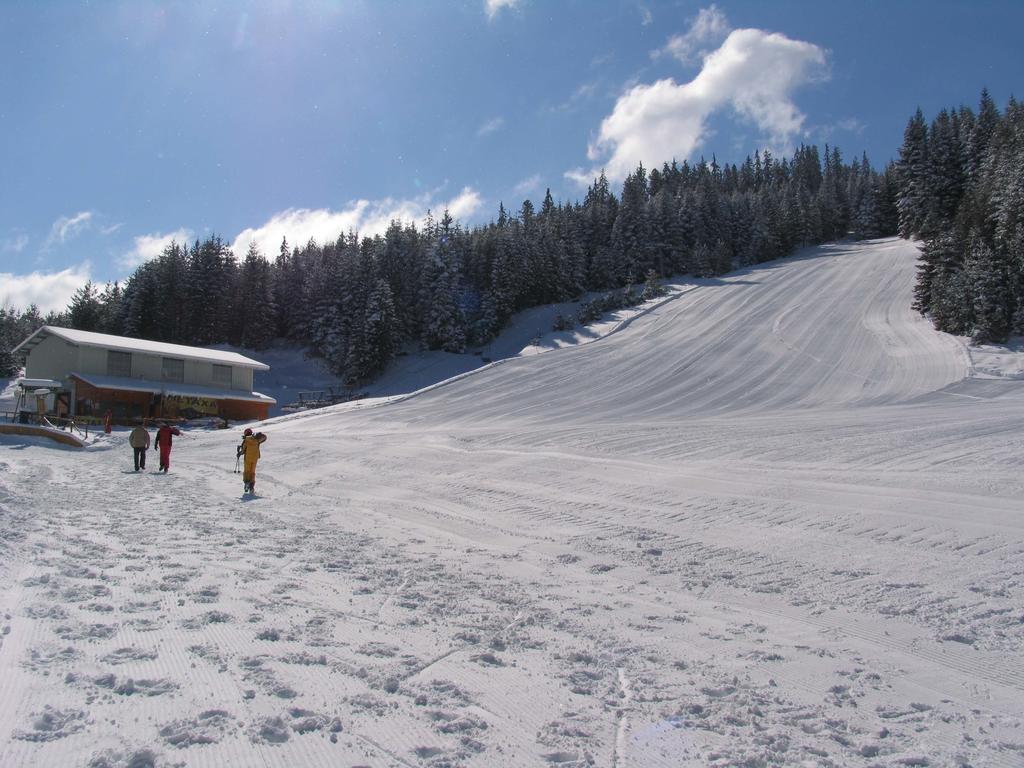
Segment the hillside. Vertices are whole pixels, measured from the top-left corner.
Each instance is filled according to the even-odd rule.
[[[170,474],[134,473],[124,432],[79,452],[4,439],[0,449],[0,765],[357,765],[394,766],[1019,765],[1024,756],[1024,616],[1020,610],[1024,580],[1024,388],[1021,381],[979,373],[962,343],[934,330],[909,308],[917,248],[901,240],[815,247],[790,258],[706,281],[593,343],[507,360],[396,401],[362,401],[268,421],[255,499],[240,501],[241,478],[233,473],[236,433],[190,432],[175,442]]]

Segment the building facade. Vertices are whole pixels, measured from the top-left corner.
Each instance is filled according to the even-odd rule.
[[[47,380],[53,392],[53,411],[59,415],[103,417],[108,412],[117,420],[144,418],[191,418],[213,416],[235,420],[266,419],[275,400],[253,390],[254,372],[270,370],[266,364],[235,353],[48,326],[43,326],[14,349],[26,353],[25,381],[31,386]]]

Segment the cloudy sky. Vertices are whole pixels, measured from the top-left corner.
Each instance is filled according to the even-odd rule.
[[[716,2],[633,0],[262,0],[258,2],[42,2],[0,2],[0,303],[59,309],[87,278],[99,283],[121,279],[168,244],[219,234],[242,256],[252,240],[270,257],[281,243],[324,242],[351,228],[372,235],[396,217],[416,221],[445,207],[467,225],[494,219],[500,201],[516,210],[525,197],[538,201],[549,186],[557,200],[576,200],[601,168],[616,182],[637,166],[713,155],[732,163],[762,147],[785,153],[799,143],[838,144],[846,157],[865,151],[877,166],[895,157],[907,119],[918,105],[930,116],[943,106],[975,103],[986,86],[1001,107],[1024,80],[1019,30],[1024,28],[1024,2]]]

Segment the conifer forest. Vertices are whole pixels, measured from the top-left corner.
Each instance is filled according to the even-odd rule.
[[[984,90],[977,113],[966,107],[941,111],[928,125],[920,110],[908,122],[896,169],[898,182],[899,234],[924,240],[915,289],[915,308],[932,318],[937,329],[954,334],[971,336],[976,343],[1005,341],[1010,334],[1024,334],[1024,107],[1012,98],[1002,114]]]
[[[579,202],[555,202],[549,191],[538,207],[526,199],[516,211],[500,206],[495,221],[467,228],[445,213],[416,224],[394,221],[384,234],[366,238],[350,231],[333,242],[281,243],[278,254],[262,254],[254,245],[240,257],[217,235],[192,243],[171,243],[159,257],[138,267],[122,284],[83,285],[63,314],[40,317],[37,311],[2,310],[0,373],[9,375],[19,362],[7,351],[42,322],[145,339],[200,346],[224,343],[259,350],[279,338],[308,348],[349,385],[356,386],[376,378],[403,346],[459,352],[491,340],[515,312],[535,305],[573,300],[589,291],[617,293],[624,304],[640,295],[640,286],[674,274],[708,277],[786,256],[801,247],[847,237],[863,239],[895,234],[923,241],[914,304],[940,330],[973,337],[976,342],[1001,341],[1024,330],[1024,109],[1013,99],[1002,113],[984,91],[977,113],[965,106],[942,111],[928,124],[919,109],[908,123],[898,161],[874,171],[865,155],[845,162],[839,148],[802,146],[789,159],[758,152],[740,164],[670,162],[657,169],[636,168],[617,195],[602,173]],[[588,319],[585,306],[575,321]]]

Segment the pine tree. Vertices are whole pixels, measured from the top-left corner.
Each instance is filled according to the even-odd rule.
[[[132,311],[144,315],[137,318],[140,338],[188,344],[192,342],[193,311],[202,314],[206,312],[206,307],[194,303],[189,293],[189,255],[187,247],[173,242],[164,249],[158,260],[143,265],[149,273],[144,281],[145,292],[144,303],[134,306]],[[221,305],[228,303],[220,297]]]
[[[972,183],[976,184],[982,171],[991,141],[997,129],[1000,119],[999,111],[986,89],[982,89],[977,118],[970,133],[968,140],[967,159],[967,174]]]
[[[648,271],[641,294],[641,300],[647,301],[664,295],[665,290],[660,283],[658,274],[653,269]]]
[[[860,193],[853,221],[853,229],[856,239],[867,239],[877,237],[882,230],[878,203],[877,203],[880,193],[875,185],[868,181]]]
[[[558,294],[563,300],[577,297],[584,291],[586,277],[584,244],[581,237],[578,208],[567,205],[559,214],[556,238],[557,247],[560,259],[558,265]]]
[[[73,294],[67,310],[72,327],[79,330],[98,332],[102,332],[103,310],[99,292],[90,280]]]
[[[266,348],[274,338],[279,324],[274,297],[274,285],[270,264],[252,242],[238,273],[236,298],[229,323],[233,326],[232,341],[244,347],[257,350]]]
[[[346,378],[349,383],[356,383],[374,378],[382,372],[391,360],[397,348],[397,320],[390,288],[386,280],[378,279],[367,300],[359,339],[352,346],[346,368]]]
[[[977,343],[1004,342],[1009,334],[1013,318],[1012,299],[1008,264],[976,233],[971,242],[965,265],[965,276],[973,303],[973,319],[972,342]]]
[[[484,293],[481,300],[481,307],[479,316],[476,321],[472,330],[472,344],[481,345],[485,344],[494,338],[502,327],[499,322],[495,298],[489,293]]]
[[[900,151],[900,158],[896,167],[899,190],[898,212],[899,216],[899,232],[902,237],[908,238],[921,233],[927,211],[927,167],[928,163],[927,128],[920,107],[909,121],[904,133],[904,141]]]
[[[973,306],[970,287],[967,273],[962,268],[950,273],[940,272],[933,276],[931,296],[931,315],[934,326],[938,330],[956,335],[968,335],[974,327]]]
[[[879,236],[885,236],[897,233],[899,226],[899,214],[897,206],[898,194],[899,194],[896,167],[894,163],[889,163],[878,178],[878,193],[876,200]]]
[[[926,231],[929,226],[933,229],[953,220],[960,205],[964,189],[964,162],[960,152],[962,147],[956,119],[943,109],[933,122],[927,140],[928,152],[925,164],[924,190],[926,207],[925,225],[920,232],[928,236],[932,231]]]
[[[119,335],[119,322],[123,312],[123,294],[118,282],[106,284],[103,291],[99,297],[101,308],[99,325],[101,332]]]
[[[587,288],[597,290],[611,286],[615,270],[614,260],[610,251],[612,230],[617,214],[617,201],[611,192],[607,178],[603,171],[593,185],[589,188],[583,204],[582,228],[581,232],[585,256]]]
[[[495,331],[506,323],[511,316],[517,304],[518,286],[518,273],[515,268],[513,239],[511,231],[500,227],[496,237],[495,252],[491,272],[489,297],[495,320]]]
[[[705,242],[701,241],[697,245],[694,251],[693,258],[693,271],[696,277],[710,277],[715,274],[714,267],[714,259],[712,251]]]
[[[302,337],[302,323],[299,311],[303,298],[303,278],[297,250],[290,250],[287,238],[282,238],[276,261],[272,266],[271,274],[273,301],[276,311],[277,326],[274,335],[298,341]]]
[[[650,227],[647,216],[648,198],[648,191],[646,171],[641,164],[635,172],[629,175],[625,181],[621,200],[611,233],[611,245],[618,263],[614,275],[619,284],[633,282],[650,267],[650,260],[648,256],[650,245]]]
[[[958,334],[970,334],[978,342],[1000,341],[1017,329],[1024,329],[1024,273],[1020,260],[1020,225],[1024,203],[1024,140],[1024,115],[1012,99],[1002,117],[984,90],[977,118],[967,107],[941,111],[933,122],[927,140],[924,206],[920,205],[919,189],[907,184],[908,168],[900,168],[899,201],[902,230],[907,211],[925,218],[916,231],[930,235],[922,251],[915,291],[915,309],[929,313],[938,329]],[[918,130],[922,121],[919,112],[912,122]]]
[[[186,321],[188,339],[187,343],[205,345],[225,342],[228,338],[228,324],[237,264],[231,251],[219,236],[213,235],[201,243],[197,241],[189,253],[186,277],[187,291],[184,298],[169,296],[161,298],[172,312],[175,305],[187,307],[188,315]]]
[[[926,315],[932,311],[932,305],[933,284],[939,269],[939,264],[943,257],[942,253],[952,250],[953,246],[951,238],[945,237],[939,237],[925,242],[921,249],[916,270],[916,279],[913,291],[914,295],[913,308],[920,313]]]
[[[433,233],[433,247],[425,271],[425,300],[426,314],[424,326],[424,339],[428,348],[460,353],[465,349],[465,331],[463,317],[457,302],[458,272],[454,249],[455,235],[450,214],[447,210]]]
[[[722,275],[732,270],[733,266],[733,256],[731,248],[721,237],[716,243],[712,255],[712,270],[714,275]]]
[[[0,306],[0,379],[10,378],[16,375],[20,366],[12,350],[22,339],[18,338],[18,317],[15,309]]]

